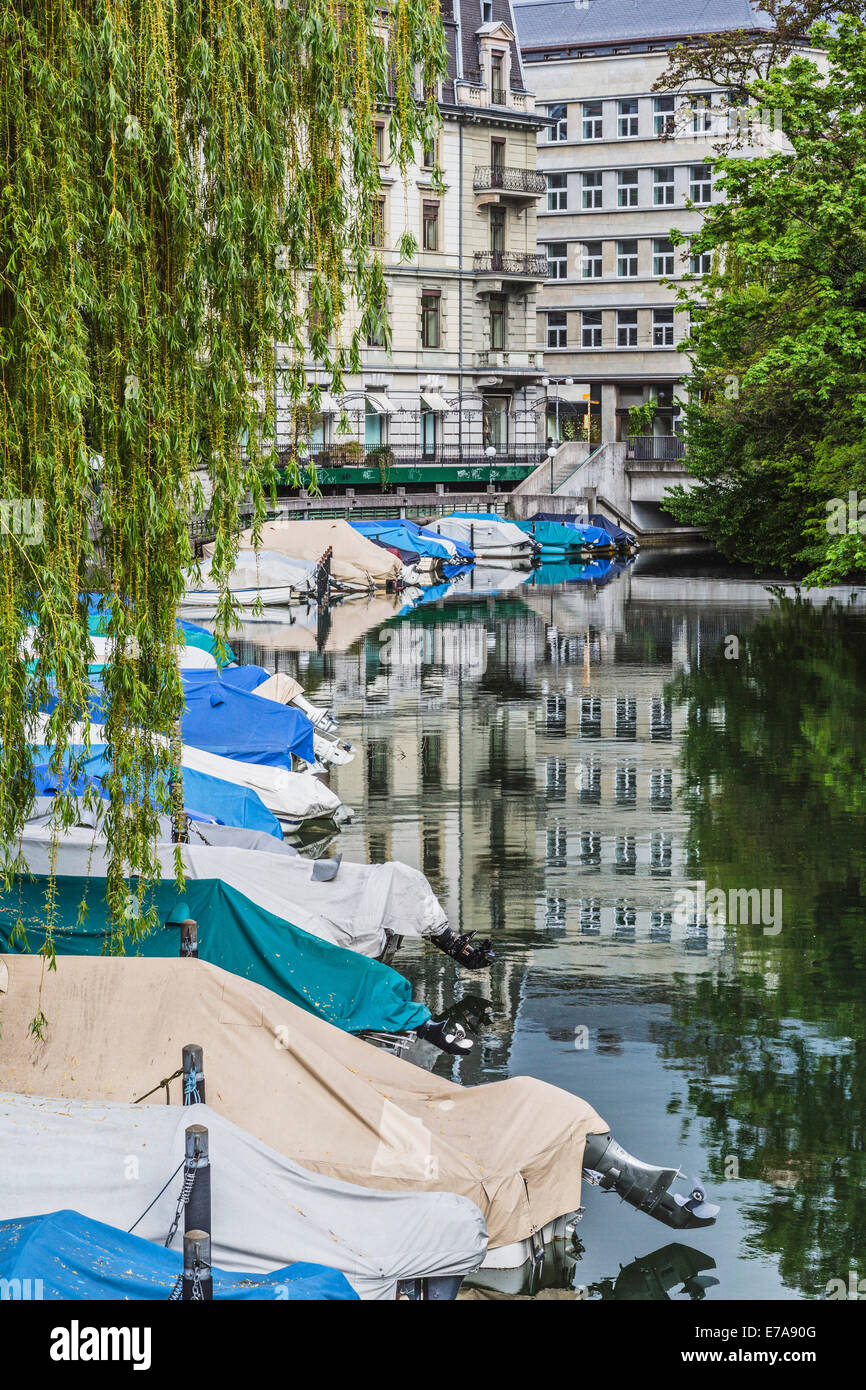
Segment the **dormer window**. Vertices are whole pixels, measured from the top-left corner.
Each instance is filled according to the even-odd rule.
[[[481,0],[481,15],[482,23],[488,23],[492,22],[493,16],[493,5],[492,0]]]

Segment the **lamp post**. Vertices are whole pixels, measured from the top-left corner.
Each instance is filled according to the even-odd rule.
[[[553,495],[554,460],[557,452],[555,445],[551,445],[547,451],[550,465],[550,494]]]
[[[566,378],[543,378],[542,383],[545,387],[554,386],[555,418],[555,435],[557,444],[561,443],[560,434],[559,407],[559,388],[560,384],[573,385],[573,378],[568,377]]]

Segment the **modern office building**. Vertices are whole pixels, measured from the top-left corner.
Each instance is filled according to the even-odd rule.
[[[742,137],[744,126],[726,90],[702,86],[680,94],[655,90],[674,46],[709,33],[743,29],[759,39],[772,22],[746,0],[710,0],[698,5],[669,0],[637,5],[630,0],[533,0],[515,6],[524,70],[550,123],[539,135],[539,168],[545,176],[546,192],[539,213],[539,249],[547,256],[547,277],[538,301],[538,341],[550,380],[547,433],[586,439],[585,398],[592,399],[593,439],[612,441],[627,438],[629,409],[652,398],[658,403],[653,429],[660,457],[678,453],[676,396],[688,363],[678,346],[687,332],[686,316],[675,309],[676,281],[708,271],[708,260],[670,242],[671,228],[694,234],[708,205],[719,197],[713,182],[712,155],[735,132]],[[757,154],[775,134],[761,124],[744,146]]]
[[[536,342],[536,296],[547,270],[547,258],[537,250],[536,210],[547,184],[536,171],[537,135],[546,122],[537,116],[518,47],[511,0],[441,0],[448,50],[448,73],[438,93],[442,120],[436,150],[427,150],[405,180],[390,162],[389,111],[383,103],[377,123],[382,189],[370,253],[382,256],[386,274],[392,341],[388,350],[372,336],[366,343],[362,372],[347,379],[345,393],[335,400],[325,376],[308,363],[308,376],[323,387],[322,413],[314,423],[311,444],[322,485],[382,491],[382,483],[454,487],[492,484],[503,489],[526,476],[540,460],[537,412],[543,412],[542,361]],[[399,238],[408,229],[419,247],[411,263],[400,261]],[[445,190],[434,187],[433,171],[438,162]]]

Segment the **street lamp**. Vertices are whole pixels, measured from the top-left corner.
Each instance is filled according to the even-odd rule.
[[[550,466],[550,493],[553,494],[554,461],[557,451],[556,446],[552,445],[547,450]]]

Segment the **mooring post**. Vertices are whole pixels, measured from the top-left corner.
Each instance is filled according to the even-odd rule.
[[[198,1103],[205,1104],[205,1081],[203,1065],[203,1048],[198,1045],[185,1045],[182,1050],[183,1066],[183,1105],[190,1105]]]
[[[199,1230],[191,1230],[184,1233],[184,1263],[182,1285],[182,1301],[213,1301],[213,1281],[211,1269],[211,1242],[209,1233]]]
[[[180,932],[180,957],[198,958],[197,925],[196,920],[189,918],[179,922]]]
[[[194,1124],[187,1127],[185,1134],[185,1169],[194,1169],[194,1177],[184,1212],[185,1233],[191,1231],[211,1232],[211,1170],[209,1156],[208,1130],[204,1125]]]

